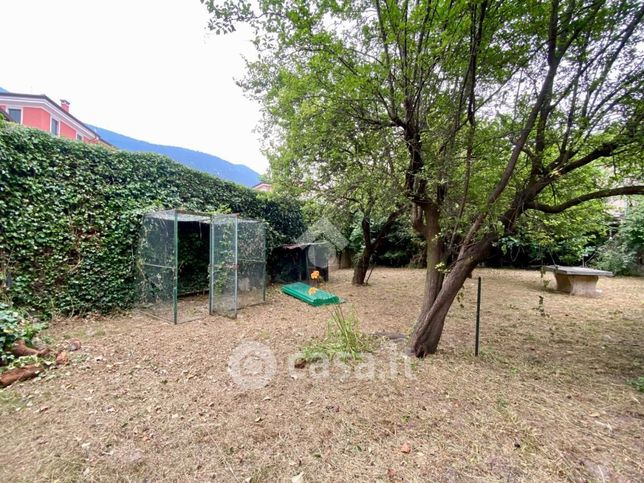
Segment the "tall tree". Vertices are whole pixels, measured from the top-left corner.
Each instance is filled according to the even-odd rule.
[[[320,77],[321,68],[312,76],[300,74],[295,77],[285,69],[278,69],[268,83],[264,61],[249,64],[249,74],[243,84],[248,92],[259,92],[258,99],[264,107],[263,132],[267,141],[271,181],[279,192],[319,200],[324,208],[324,214],[334,219],[357,220],[362,234],[361,250],[355,257],[353,285],[363,285],[372,259],[396,221],[407,210],[408,202],[403,193],[401,180],[404,167],[405,152],[397,138],[382,128],[363,125],[346,112],[343,101],[337,102],[327,80],[333,75],[334,65],[329,62],[324,64],[327,68],[324,79]]]
[[[211,29],[230,32],[239,21],[254,26],[260,62],[268,70],[287,71],[296,76],[318,76],[328,83],[328,94],[318,102],[341,103],[357,125],[376,127],[399,138],[407,153],[402,181],[405,196],[410,200],[413,226],[427,241],[427,274],[422,307],[412,337],[412,348],[418,357],[437,351],[446,315],[467,276],[501,237],[512,232],[527,209],[556,214],[590,200],[618,195],[644,194],[643,182],[627,166],[642,151],[644,117],[642,44],[644,5],[635,0],[559,0],[514,2],[489,0],[379,0],[345,1],[263,0],[255,9],[250,2],[204,0],[212,14]],[[581,193],[570,194],[571,179],[594,166],[623,168],[630,181],[624,186],[624,177],[599,176]],[[329,62],[336,67],[329,78]]]

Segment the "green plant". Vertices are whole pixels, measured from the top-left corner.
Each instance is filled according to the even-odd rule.
[[[638,378],[630,380],[629,383],[630,384],[639,392],[644,392],[644,376],[643,376],[638,377]]]
[[[547,318],[551,316],[545,311],[544,297],[542,296],[538,296],[539,298],[538,305],[533,309],[538,312],[541,317],[545,317]]]
[[[23,340],[26,344],[30,344],[35,335],[45,328],[47,324],[37,323],[31,323],[18,312],[5,303],[0,303],[0,365],[4,366],[11,363],[15,359],[9,350],[16,341]]]
[[[362,332],[359,327],[359,320],[354,310],[346,316],[341,306],[335,306],[328,321],[326,333],[324,340],[314,342],[301,349],[303,359],[307,361],[314,361],[326,357],[332,359],[337,356],[341,357],[344,360],[351,360],[356,361],[361,360],[361,354],[368,352],[372,352],[374,348],[374,340]]]
[[[644,202],[640,201],[629,208],[620,226],[616,235],[612,238],[601,248],[599,256],[595,265],[598,268],[611,271],[618,275],[639,275],[644,261]]]
[[[587,204],[556,215],[546,215],[540,212],[530,211],[519,220],[515,232],[499,239],[499,250],[503,256],[502,263],[523,266],[537,263],[575,265],[582,263],[596,248],[605,239],[609,217],[607,213],[608,206],[599,200]],[[574,186],[581,186],[590,179],[601,176],[601,170],[594,170],[576,178]]]
[[[291,200],[260,196],[254,191],[188,168],[156,154],[123,152],[97,145],[90,145],[54,137],[45,132],[7,123],[0,127],[0,212],[0,295],[12,302],[13,306],[24,308],[45,319],[57,313],[107,312],[131,307],[136,301],[136,262],[143,215],[147,212],[167,208],[181,208],[201,212],[224,211],[238,213],[248,218],[266,220],[268,253],[273,248],[296,238],[305,230],[299,205]]]

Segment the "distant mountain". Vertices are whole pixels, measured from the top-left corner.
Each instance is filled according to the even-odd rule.
[[[165,155],[178,162],[196,170],[202,171],[245,186],[254,186],[260,182],[260,174],[243,165],[231,163],[216,156],[201,152],[179,147],[154,144],[133,138],[95,126],[87,125],[98,133],[100,137],[117,148],[130,151],[143,152],[152,152]]]
[[[95,126],[87,125],[97,132],[101,138],[119,149],[138,152],[152,152],[165,155],[176,161],[189,167],[246,186],[252,187],[260,182],[260,175],[253,170],[243,165],[231,163],[216,156],[201,152],[179,147],[153,144]],[[0,93],[8,92],[0,86]]]

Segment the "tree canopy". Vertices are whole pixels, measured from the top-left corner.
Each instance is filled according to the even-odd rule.
[[[213,31],[229,32],[241,21],[255,28],[258,60],[250,64],[247,88],[260,98],[266,110],[273,164],[281,174],[321,168],[307,164],[309,158],[288,157],[289,136],[299,136],[292,121],[306,122],[311,103],[323,115],[321,123],[331,129],[316,129],[323,141],[312,146],[323,166],[331,168],[343,157],[337,142],[352,132],[391,145],[397,180],[411,206],[411,223],[427,241],[428,274],[423,306],[414,332],[413,349],[420,356],[436,351],[446,315],[464,279],[500,239],[514,232],[521,217],[529,210],[549,214],[560,213],[586,202],[612,196],[644,193],[641,157],[644,129],[642,30],[644,4],[635,0],[463,1],[431,0],[381,0],[339,1],[267,0],[257,3],[207,0]],[[288,103],[275,111],[276,102]]]

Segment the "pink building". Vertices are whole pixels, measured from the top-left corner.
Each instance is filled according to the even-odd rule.
[[[272,185],[268,183],[264,182],[260,182],[252,187],[252,189],[259,191],[265,192],[269,192],[272,191]]]
[[[69,111],[70,103],[63,99],[59,105],[45,95],[20,94],[16,93],[0,93],[0,109],[14,122],[45,131],[57,136],[89,143],[98,143],[107,144],[91,129],[75,117]]]

